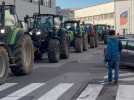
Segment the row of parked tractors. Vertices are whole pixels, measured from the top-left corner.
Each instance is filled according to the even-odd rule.
[[[70,48],[70,47],[74,47],[74,48],[76,52],[80,52],[87,51],[88,49],[88,34],[85,30],[85,28],[84,24],[80,24],[80,21],[70,20],[72,21],[64,21],[63,23],[63,17],[61,16],[49,14],[42,14],[36,13],[38,14],[33,14],[33,16],[26,16],[24,19],[24,23],[20,22],[18,18],[16,13],[16,9],[14,5],[7,5],[3,2],[0,6],[0,83],[2,83],[8,78],[9,68],[13,74],[17,76],[21,75],[25,75],[31,73],[34,61],[35,60],[43,59],[42,58],[43,54],[46,53],[48,54],[48,61],[51,63],[55,63],[57,62],[61,59],[65,59],[69,58]]]

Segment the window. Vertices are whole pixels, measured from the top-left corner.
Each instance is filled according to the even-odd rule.
[[[40,1],[40,4],[46,7],[47,7],[51,8],[52,6],[51,5],[52,1],[51,0],[23,0],[25,1],[33,3],[38,4],[39,2]]]

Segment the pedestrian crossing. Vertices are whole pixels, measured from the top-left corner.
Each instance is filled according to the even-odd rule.
[[[27,96],[31,93],[39,89],[43,89],[41,88],[43,87],[47,84],[45,83],[31,83],[27,85],[17,90],[16,90],[10,94],[9,94],[6,96],[1,98],[0,96],[0,100],[18,100],[22,99],[22,98]],[[60,83],[58,84],[51,89],[46,93],[42,95],[42,96],[37,99],[38,100],[57,100],[66,92],[71,89],[74,85],[74,83]],[[0,93],[4,91],[12,88],[20,84],[18,83],[6,83],[2,85],[0,85]]]
[[[28,95],[32,93],[33,93],[38,90],[41,91],[41,89],[44,89],[44,87],[47,87],[47,83],[32,83],[28,84],[24,85],[26,86],[20,87],[12,92],[8,94],[5,95],[5,97],[0,97],[0,100],[25,100],[22,98],[30,96]],[[57,84],[51,88],[46,92],[40,95],[35,99],[32,100],[60,100],[59,98],[66,94],[67,92],[71,91],[71,90],[75,85],[75,83],[59,83]],[[105,86],[106,85],[98,84],[88,84],[88,86],[83,90],[79,96],[77,96],[76,100],[100,100],[98,99]],[[134,85],[119,85],[116,91],[117,92],[114,100],[134,100],[134,94],[133,96],[134,90]],[[0,85],[0,95],[3,91],[7,90],[8,92],[8,89],[12,89],[12,88],[17,86],[18,85],[20,84],[18,83],[6,83],[2,85]]]
[[[122,81],[127,81],[125,82],[130,81],[134,81],[134,73],[130,72],[126,72],[128,73],[120,73],[119,76],[119,80]],[[105,74],[104,79],[107,79],[109,77],[106,75]],[[114,73],[113,76],[114,78]]]
[[[14,86],[18,84],[16,83],[6,83],[0,86],[0,92],[6,90],[6,89]]]
[[[37,100],[50,100],[51,97],[51,100],[56,100],[69,89],[73,86],[73,84],[64,83],[57,85],[57,86],[48,92]]]
[[[77,99],[78,100],[96,100],[99,94],[103,87],[102,85],[96,85],[92,84],[91,86],[91,84],[87,86],[87,87],[81,94]]]
[[[134,85],[120,85],[118,89],[117,96],[116,95],[116,100],[134,100]]]

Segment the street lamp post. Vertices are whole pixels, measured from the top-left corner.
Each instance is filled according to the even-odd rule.
[[[16,4],[16,0],[14,0],[14,6]]]
[[[39,13],[38,11],[39,15],[41,11],[41,2],[42,1],[38,0],[38,7]]]

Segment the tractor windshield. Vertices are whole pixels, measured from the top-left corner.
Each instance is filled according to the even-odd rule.
[[[104,31],[109,30],[109,27],[106,25],[98,25],[95,27],[96,31],[96,32],[101,33]]]
[[[14,26],[16,24],[16,20],[17,18],[12,14],[11,14],[10,10],[6,9],[8,10],[5,10],[5,26]]]
[[[77,27],[79,27],[77,23],[65,23],[65,28],[68,30],[75,31],[80,28]]]
[[[38,28],[45,31],[47,28],[47,30],[52,28],[53,26],[53,20],[51,16],[36,16],[34,20],[33,28],[34,26],[34,28]]]

